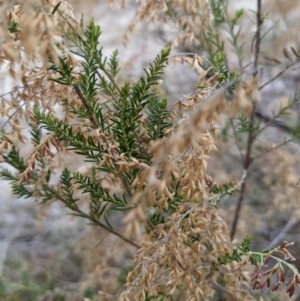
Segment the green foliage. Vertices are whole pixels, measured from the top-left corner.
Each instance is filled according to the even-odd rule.
[[[165,48],[156,58],[153,65],[150,64],[150,68],[149,71],[145,70],[146,76],[146,80],[141,77],[139,81],[132,86],[128,83],[125,83],[121,90],[119,101],[114,105],[115,109],[114,114],[115,116],[112,120],[114,124],[112,129],[115,134],[120,145],[120,151],[129,157],[133,156],[137,158],[143,158],[144,156],[137,147],[140,142],[136,137],[137,135],[136,130],[139,126],[139,119],[145,106],[152,101],[152,105],[149,106],[150,110],[149,118],[150,120],[150,136],[153,129],[153,122],[156,117],[157,121],[168,123],[165,121],[168,116],[166,109],[167,101],[163,100],[160,105],[160,108],[154,106],[153,100],[159,102],[157,98],[155,90],[151,89],[154,85],[157,85],[161,75],[162,75],[162,70],[169,54],[171,48]],[[162,135],[164,130],[168,126],[163,124],[163,127],[160,127],[155,135]]]
[[[99,164],[101,162],[103,149],[99,143],[97,144],[93,141],[92,137],[84,137],[80,131],[75,134],[73,131],[73,127],[64,122],[49,114],[41,113],[40,109],[35,105],[33,112],[33,118],[44,128],[50,133],[55,132],[57,140],[65,142],[69,146],[69,150],[74,150],[77,154],[85,156],[87,162],[94,162]]]
[[[62,173],[60,179],[60,185],[62,189],[64,198],[65,198],[68,204],[72,204],[76,203],[79,199],[74,197],[73,195],[74,193],[73,183],[72,182],[73,178],[70,171],[66,168],[65,168]]]
[[[170,294],[167,294],[162,292],[162,293],[159,294],[155,296],[153,295],[146,294],[146,296],[144,300],[145,301],[159,301],[168,300],[172,301],[174,300]]]
[[[101,185],[101,181],[97,178],[96,173],[96,169],[93,169],[91,177],[84,176],[78,172],[73,174],[74,179],[76,184],[79,184],[78,189],[82,189],[83,193],[87,193],[90,195],[91,203],[91,212],[96,218],[100,218],[108,203],[112,203],[114,205],[109,208],[116,210],[127,210],[132,208],[127,201],[124,193],[122,198],[120,198],[115,195],[111,196],[108,190],[103,188]],[[103,205],[101,208],[101,204]]]
[[[230,196],[234,194],[237,190],[235,187],[234,183],[228,182],[230,183],[225,183],[219,186],[215,185],[212,188],[212,193],[213,193],[218,197],[212,201],[212,203],[217,209],[218,207],[218,205],[222,198],[226,196]]]
[[[228,264],[229,263],[235,261],[235,262],[239,262],[242,260],[242,256],[247,255],[250,251],[250,246],[252,238],[249,236],[247,236],[241,243],[236,245],[232,252],[233,253],[227,253],[223,256],[218,258],[218,262],[212,264],[214,269],[218,269],[219,266]]]
[[[62,292],[56,292],[56,285],[54,280],[49,274],[45,280],[45,281],[32,276],[28,270],[25,270],[20,273],[20,277],[19,281],[7,279],[6,277],[1,277],[0,282],[0,300],[11,301],[35,301],[40,300],[40,296],[45,295],[50,292],[54,295],[54,299],[51,300],[60,301],[65,301],[65,294]]]
[[[82,107],[76,109],[66,100],[62,100],[63,105],[81,121],[89,118],[93,127],[98,128],[103,135],[108,138],[112,135],[118,145],[117,153],[124,154],[129,159],[133,157],[142,159],[149,164],[150,157],[148,153],[141,150],[142,140],[157,139],[163,137],[166,129],[171,125],[166,99],[159,100],[156,87],[162,75],[164,66],[170,52],[170,48],[164,48],[145,72],[145,78],[141,77],[136,83],[123,83],[121,89],[114,80],[119,72],[118,61],[118,52],[114,51],[108,60],[102,54],[102,50],[99,46],[100,28],[92,20],[84,32],[84,38],[69,32],[69,37],[75,47],[74,52],[82,57],[81,65],[83,69],[78,80],[66,56],[61,58],[58,66],[53,63],[49,69],[52,73],[51,80],[61,85],[72,86],[82,102]],[[11,182],[15,194],[19,197],[32,197],[34,192],[33,187],[38,180],[43,179],[43,175],[46,171],[46,183],[42,181],[37,192],[42,204],[58,198],[77,215],[93,220],[98,220],[103,217],[110,228],[110,224],[105,213],[108,210],[129,210],[134,207],[129,203],[131,195],[128,189],[131,185],[138,171],[135,167],[122,173],[122,177],[126,192],[121,195],[112,194],[102,186],[99,171],[114,176],[120,176],[114,164],[107,162],[103,164],[103,161],[111,152],[102,144],[89,135],[85,135],[82,130],[74,130],[73,124],[69,124],[47,111],[43,111],[35,104],[31,118],[34,122],[30,132],[34,150],[30,156],[31,160],[30,166],[26,164],[15,146],[5,157],[6,161],[10,163],[21,175],[15,174],[7,169],[1,169],[0,177]],[[95,163],[89,175],[84,175],[79,172],[73,172],[66,166],[60,176],[60,191],[54,186],[47,184],[51,177],[51,170],[47,165],[45,155],[55,156],[50,150],[51,143],[59,150],[60,143],[64,143],[65,148],[83,157],[85,161]],[[74,189],[82,191],[83,195],[88,195],[90,202],[90,211],[88,215],[81,212],[77,205],[79,198],[74,195]],[[99,94],[104,93],[113,97],[109,105],[105,102],[99,101]],[[148,114],[148,121],[145,126],[141,123],[140,119],[143,114]],[[104,72],[105,76],[99,75],[99,69]],[[107,111],[114,111],[108,116]]]
[[[148,125],[147,132],[151,140],[154,140],[163,138],[164,134],[164,130],[170,127],[172,124],[170,120],[170,116],[169,112],[167,108],[167,99],[162,99],[162,101],[159,101],[157,94],[154,92],[150,95],[150,99],[148,107],[149,112],[149,118],[148,116],[149,121]]]
[[[58,2],[60,3],[57,3],[53,9],[51,14],[54,15],[55,13],[59,8],[59,7],[62,3],[63,2]]]
[[[216,74],[218,75],[218,81],[221,83],[232,83],[228,89],[228,92],[232,95],[239,81],[240,76],[240,72],[229,72],[227,64],[227,57],[224,40],[222,40],[221,29],[225,30],[229,35],[228,41],[231,43],[239,60],[240,68],[242,68],[241,63],[244,44],[239,45],[239,37],[242,27],[238,23],[244,13],[244,9],[237,10],[233,19],[230,18],[228,14],[228,1],[210,0],[210,6],[212,10],[213,18],[213,23],[209,29],[208,33],[203,38],[203,42],[202,44],[204,48],[208,53],[209,59],[213,66],[211,71],[211,75]]]
[[[54,64],[48,69],[54,71],[61,76],[54,78],[49,78],[53,81],[59,84],[66,85],[72,85],[72,84],[75,79],[73,75],[72,74],[73,68],[68,64],[67,59],[66,57],[59,57],[60,65],[58,66],[55,65],[53,61],[49,60]]]
[[[133,266],[128,266],[130,267],[123,268],[121,269],[119,274],[117,278],[119,282],[121,285],[125,285],[126,284],[126,280],[129,272],[131,272],[133,270]]]
[[[120,70],[119,66],[118,65],[118,50],[115,50],[112,54],[109,60],[108,64],[109,68],[108,71],[110,72],[111,76],[115,78]]]
[[[8,27],[8,31],[11,33],[16,33],[20,32],[20,29],[18,23],[13,20],[11,20],[11,22],[9,26]]]

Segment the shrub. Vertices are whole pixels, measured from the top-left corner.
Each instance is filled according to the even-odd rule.
[[[190,39],[201,44],[208,55],[188,54],[170,55],[171,47],[164,47],[139,80],[130,83],[119,79],[118,50],[106,58],[99,43],[101,29],[92,19],[85,28],[75,17],[70,6],[63,2],[24,2],[16,6],[2,4],[2,12],[8,16],[2,26],[3,39],[2,62],[8,64],[9,74],[23,83],[22,87],[18,86],[2,101],[1,114],[6,120],[1,130],[1,178],[10,181],[14,194],[19,197],[34,198],[42,205],[58,200],[75,215],[85,219],[122,240],[136,251],[132,269],[128,272],[124,290],[112,296],[100,291],[100,300],[254,300],[252,291],[246,284],[257,290],[267,287],[274,291],[284,285],[290,298],[300,280],[299,272],[289,261],[295,259],[288,250],[291,243],[283,241],[265,251],[250,251],[251,237],[247,236],[239,243],[233,241],[244,197],[249,168],[253,161],[253,149],[260,134],[279,116],[300,100],[297,95],[263,125],[258,119],[256,107],[260,97],[260,90],[273,79],[262,85],[258,74],[262,24],[265,18],[258,0],[256,31],[253,41],[253,61],[249,69],[243,68],[242,57],[244,48],[239,42],[240,30],[235,31],[244,11],[239,9],[232,18],[228,15],[227,2],[211,1],[209,6],[206,2],[178,1],[171,5],[167,2],[149,1],[143,2],[135,22],[145,18],[150,10],[160,19],[166,17],[169,22],[176,20],[183,33],[176,38],[177,43]],[[225,119],[230,120],[236,140],[245,138],[246,148],[242,155],[243,171],[240,180],[219,185],[207,172],[208,158],[215,152],[218,127]],[[162,76],[167,65],[179,63],[190,65],[198,74],[195,91],[172,105],[163,97]],[[218,212],[218,204],[225,197],[235,194],[239,196],[232,229],[228,234],[226,223]],[[232,44],[236,52],[241,70],[235,72],[228,70],[227,55],[223,41],[222,26],[226,26]],[[84,170],[73,170],[67,160],[68,155],[76,162],[87,162]],[[27,140],[30,135],[30,153],[21,155],[22,144]],[[293,66],[300,56],[295,49],[291,47],[294,57]],[[24,136],[23,125],[25,121],[31,133]],[[279,146],[299,137],[296,132]],[[258,157],[280,146],[263,149]],[[197,24],[197,31],[192,27],[191,20]],[[249,277],[244,271],[250,271],[254,275]],[[166,5],[160,14],[161,5]],[[115,221],[122,218],[124,223]]]

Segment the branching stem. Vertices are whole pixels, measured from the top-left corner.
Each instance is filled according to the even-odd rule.
[[[47,184],[43,184],[43,189],[53,195],[59,200],[67,207],[77,214],[79,216],[87,219],[109,232],[117,236],[122,239],[122,240],[139,249],[141,247],[140,246],[116,231],[112,229],[94,217],[85,213],[75,204],[71,204],[65,200],[63,196],[61,196],[57,190]],[[6,156],[3,156],[5,162],[9,164],[17,169],[18,167],[15,163]],[[35,183],[39,180],[32,174],[30,174],[30,179]]]
[[[246,154],[244,158],[243,168],[247,172],[253,160],[251,157],[251,152],[253,144],[255,140],[254,125],[255,120],[256,100],[252,99],[253,105],[249,123],[249,131],[247,145]],[[257,11],[256,16],[257,28],[255,36],[255,50],[254,57],[253,76],[254,79],[258,73],[258,61],[260,48],[261,34],[261,26],[263,22],[261,12],[261,0],[257,0]],[[246,188],[246,178],[242,184],[233,220],[233,223],[231,228],[230,235],[232,241],[235,235],[238,222]]]
[[[99,126],[97,121],[89,104],[87,100],[81,91],[78,85],[79,84],[73,84],[73,87],[83,104],[86,109],[90,119],[95,129],[97,129]]]

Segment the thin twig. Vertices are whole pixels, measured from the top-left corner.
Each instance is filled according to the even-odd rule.
[[[261,13],[261,4],[262,0],[257,0],[257,6],[256,21],[257,25],[256,36],[255,49],[254,62],[253,73],[253,77],[256,77],[258,72],[258,61],[260,49],[261,35],[261,28],[263,21]]]
[[[1,132],[3,130],[8,123],[10,123],[10,121],[15,114],[25,105],[28,104],[29,101],[40,93],[41,93],[51,88],[52,87],[47,87],[49,88],[45,88],[39,91],[33,95],[25,102],[16,109],[8,118],[4,124],[1,128]],[[10,91],[9,95],[11,93]],[[22,87],[23,88],[26,86]]]
[[[278,117],[286,110],[291,107],[292,103],[290,103],[290,104],[283,108],[276,114],[271,118],[268,120],[266,120],[266,122],[265,126],[260,129],[255,133],[255,137],[256,137],[267,128],[270,124],[275,123],[277,117]],[[257,112],[254,114],[258,115]]]
[[[72,204],[68,204],[68,202],[53,188],[45,184],[44,183],[43,188],[49,192],[53,193],[57,199],[58,199],[62,202],[69,208],[73,211],[79,214],[80,216],[90,220],[91,221],[95,224],[99,226],[109,232],[117,236],[126,242],[135,247],[138,249],[141,247],[135,243],[131,240],[102,223],[97,219],[96,218],[85,213],[79,209],[77,205]]]
[[[261,112],[257,111],[255,113],[256,117],[260,118],[261,119],[265,122],[269,124],[267,125],[273,126],[285,131],[285,132],[292,133],[292,128],[288,127],[287,125],[282,122],[278,120],[273,120],[273,118],[270,118],[262,114]],[[256,134],[257,136],[257,133]]]
[[[132,193],[130,185],[127,181],[124,175],[125,174],[123,174],[119,172],[118,173],[118,174],[122,182],[127,193],[130,197],[133,196],[133,193]]]
[[[279,72],[272,78],[263,84],[259,87],[259,90],[261,90],[268,85],[274,81],[278,78],[287,70],[291,67],[295,65],[299,61],[295,61],[295,62],[288,64],[284,69]]]
[[[106,70],[102,64],[102,61],[101,63],[100,58],[97,58],[97,62],[100,68],[105,74],[109,79],[120,95],[121,91],[121,89],[120,89],[112,75]]]
[[[264,251],[269,250],[274,247],[278,246],[286,237],[286,235],[293,227],[299,220],[299,216],[300,212],[299,210],[296,210],[292,215],[287,223],[277,236],[264,248]]]
[[[189,56],[193,56],[197,55],[197,53],[189,52],[182,52],[184,53],[180,53],[173,55],[169,56],[169,59],[182,56],[186,55]],[[210,62],[207,58],[203,57],[199,57],[203,60],[204,60],[208,63],[213,67],[215,67],[212,62]]]
[[[135,243],[121,234],[117,232],[101,222],[97,219],[87,214],[80,210],[78,206],[73,204],[68,204],[68,202],[53,188],[45,184],[44,183],[43,188],[49,192],[52,193],[69,208],[73,211],[77,213],[82,217],[88,219],[97,225],[109,232],[117,236],[123,240],[124,241],[139,249],[141,247]]]
[[[57,199],[61,201],[67,207],[78,214],[78,215],[91,221],[95,224],[99,226],[109,232],[117,236],[122,239],[122,240],[139,249],[141,247],[135,243],[131,240],[107,226],[94,217],[87,214],[80,210],[78,206],[75,204],[71,204],[66,201],[63,196],[61,196],[57,190],[47,184],[43,184],[43,189],[54,195]],[[5,162],[9,164],[18,170],[18,166],[11,160],[6,156],[3,156]],[[30,174],[30,177],[35,184],[38,180],[38,178],[32,174]]]
[[[91,221],[95,224],[99,226],[109,232],[115,235],[131,245],[139,249],[141,247],[135,243],[121,234],[117,232],[101,222],[97,219],[85,213],[79,209],[77,205],[69,205],[67,201],[54,189],[45,184],[44,183],[43,188],[44,189],[52,193],[69,208],[73,211],[77,213],[82,217],[87,219]]]
[[[237,146],[242,162],[243,162],[244,159],[242,154],[241,149],[238,142],[237,137],[237,133],[235,129],[235,126],[232,119],[230,117],[230,121],[234,136],[235,142]]]
[[[250,119],[249,133],[247,145],[247,149],[246,154],[244,159],[243,168],[247,171],[252,162],[251,153],[252,146],[254,141],[254,131],[253,133],[255,110],[255,104],[254,102],[252,113]],[[235,212],[232,227],[230,233],[230,237],[232,241],[234,237],[234,236],[236,232],[236,229],[240,214],[240,209],[241,211],[242,204],[244,197],[246,186],[246,178],[245,180],[242,184],[236,209]]]
[[[104,224],[94,217],[85,213],[81,210],[80,210],[78,206],[73,204],[73,205],[68,204],[68,203],[56,190],[45,184],[44,183],[43,188],[44,189],[54,194],[58,200],[62,201],[64,204],[74,212],[78,213],[81,217],[85,218],[91,221],[95,224],[99,226],[112,234],[113,234],[120,238],[124,241],[139,249],[141,247],[135,243],[121,234]]]
[[[74,88],[77,94],[82,102],[88,113],[90,120],[95,128],[99,128],[99,125],[97,121],[89,104],[87,100],[81,91],[78,84],[73,84],[73,88]]]
[[[277,20],[274,25],[273,25],[262,35],[261,36],[261,41],[272,29],[276,28],[275,27],[279,22],[279,20]]]
[[[140,246],[135,243],[131,240],[107,226],[98,220],[99,219],[94,218],[80,210],[76,211],[83,217],[84,217],[90,220],[96,224],[97,225],[109,232],[117,236],[122,239],[122,240],[139,249],[140,249]],[[73,207],[72,210],[74,210]]]
[[[253,142],[255,141],[254,124],[255,119],[256,101],[255,99],[252,100],[253,106],[249,123],[249,132],[247,144],[246,154],[244,160],[243,167],[244,171],[248,171],[249,167],[253,160],[251,157],[251,153]],[[254,55],[253,76],[254,79],[258,73],[258,61],[260,48],[261,34],[261,27],[263,22],[262,18],[261,9],[261,0],[257,0],[257,9],[256,18],[257,28],[255,36],[255,51]],[[242,184],[236,208],[234,215],[232,227],[230,233],[230,237],[232,241],[236,232],[237,224],[238,222],[246,188],[246,177]]]
[[[0,98],[2,98],[7,95],[11,94],[19,90],[20,89],[26,88],[27,87],[31,85],[32,84],[26,84],[28,85],[21,86],[17,86],[15,87],[11,90],[10,91],[0,95]]]
[[[143,143],[141,139],[136,132],[135,130],[133,133],[139,144],[138,145],[139,148],[141,153],[142,154],[146,157],[149,162],[151,159],[151,157],[148,152],[145,148]]]
[[[276,149],[277,149],[290,142],[293,141],[293,138],[291,138],[279,144],[274,147],[267,150],[257,155],[253,158],[253,160],[258,158]]]

